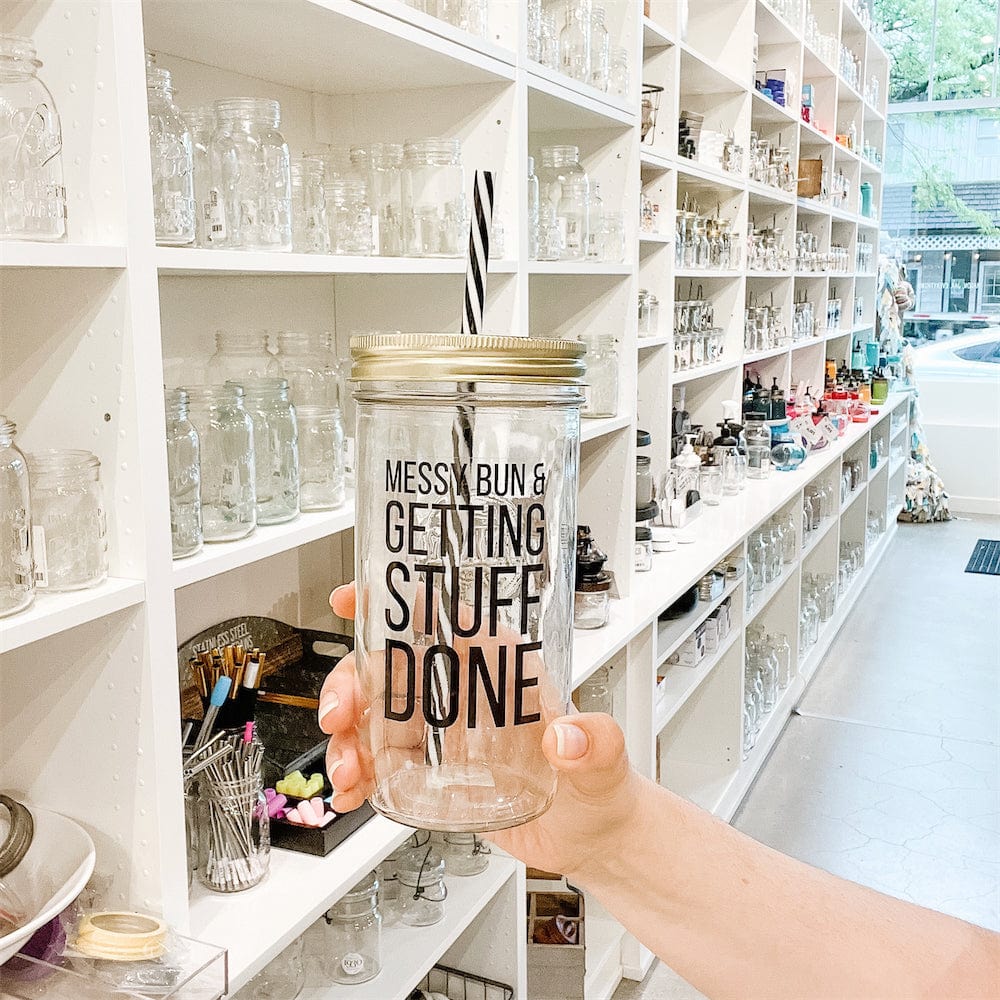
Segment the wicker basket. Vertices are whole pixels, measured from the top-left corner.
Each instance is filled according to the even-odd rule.
[[[797,193],[799,198],[809,198],[819,196],[822,189],[823,159],[800,159],[798,165],[798,174]]]

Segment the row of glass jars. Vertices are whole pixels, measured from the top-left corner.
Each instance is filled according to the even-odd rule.
[[[866,525],[866,548],[871,549],[878,541],[885,531],[886,515],[885,510],[877,511],[868,510]]]
[[[782,575],[784,567],[793,563],[797,554],[797,544],[795,518],[789,510],[775,515],[747,539],[747,609],[752,609],[759,594]]]
[[[61,592],[97,587],[108,576],[107,520],[100,477],[100,460],[87,450],[45,450],[24,455],[15,443],[16,423],[0,414],[0,520],[4,526],[0,538],[0,618],[30,607],[36,591]]]
[[[755,624],[748,627],[746,634],[743,718],[743,755],[745,760],[755,743],[766,718],[774,709],[781,694],[791,683],[793,672],[791,648],[786,633],[768,634],[761,625]]]
[[[2,183],[0,202],[0,239],[54,241],[64,239],[66,234],[67,200],[63,177],[61,124],[52,94],[37,74],[42,65],[31,37],[0,33],[0,151],[0,176]]]
[[[792,253],[783,243],[783,230],[772,227],[754,228],[748,235],[748,266],[751,271],[783,272],[791,268],[792,261]]]
[[[770,140],[760,138],[757,132],[750,133],[749,160],[749,180],[774,187],[787,192],[796,191],[797,179],[791,163],[791,152],[789,148],[774,145]]]
[[[753,352],[765,351],[788,344],[788,332],[783,319],[783,309],[780,305],[769,304],[765,305],[748,305],[745,310],[744,346],[746,351]]]
[[[799,646],[800,659],[804,657],[818,640],[820,627],[832,618],[836,607],[837,595],[837,581],[832,574],[822,574],[804,573],[802,578],[801,593]]]
[[[675,245],[675,262],[678,267],[714,270],[727,270],[739,268],[741,259],[739,235],[733,231],[733,223],[728,220],[700,216],[697,212],[682,210],[676,214]]]
[[[852,494],[858,490],[866,481],[867,475],[865,464],[861,459],[854,458],[848,459],[844,458],[841,471],[840,498],[842,504]]]
[[[724,349],[725,331],[714,325],[714,307],[712,302],[702,297],[701,285],[698,289],[699,299],[675,300],[674,311],[674,371],[682,371],[716,363],[722,359]]]
[[[803,14],[804,6],[803,0],[773,0],[770,5],[774,12],[786,22],[797,30],[801,22]]]
[[[445,21],[460,29],[482,38],[488,37],[489,21],[489,6],[486,0],[406,0],[409,6]]]
[[[832,481],[824,480],[808,484],[804,490],[802,514],[802,546],[806,547],[813,533],[817,531],[825,521],[839,513],[838,494]]]
[[[860,543],[843,539],[840,546],[840,557],[838,567],[838,594],[845,593],[864,565],[864,546]]]
[[[629,89],[629,72],[628,49],[612,46],[604,6],[592,5],[591,0],[570,0],[543,4],[542,0],[528,0],[527,32],[528,58],[575,80],[627,100]]]
[[[840,47],[839,66],[839,73],[847,83],[856,90],[860,89],[861,83],[861,59],[850,48],[842,43]]]
[[[638,296],[638,337],[651,337],[659,334],[659,302],[658,297],[647,289],[639,289]]]
[[[818,20],[813,12],[811,3],[807,3],[804,31],[805,42],[820,58],[829,67],[834,67],[837,63],[839,40],[835,34],[826,32],[821,29]]]
[[[855,262],[857,271],[865,273],[870,273],[873,269],[873,245],[865,238],[859,236],[856,246],[856,253]]]

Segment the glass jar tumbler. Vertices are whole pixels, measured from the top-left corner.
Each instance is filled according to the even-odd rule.
[[[32,603],[34,596],[34,573],[31,538],[31,511],[28,469],[24,455],[14,443],[16,428],[15,423],[0,413],[0,618],[24,609]]]
[[[188,393],[181,389],[167,391],[165,400],[167,459],[172,556],[177,560],[200,552],[203,543],[200,489],[200,445],[197,432],[188,417]]]
[[[198,812],[198,877],[209,890],[226,893],[243,891],[261,882],[270,870],[270,828],[260,772],[233,780],[201,782]]]
[[[367,728],[376,780],[371,802],[383,814],[413,826],[446,830],[484,831],[518,825],[544,812],[554,795],[555,775],[540,749],[546,719],[565,710],[569,700],[574,535],[583,347],[579,343],[509,337],[416,334],[374,335],[352,338],[357,404],[357,585],[369,597],[356,619],[358,671],[368,705]]]
[[[381,941],[382,915],[379,908],[379,879],[374,871],[367,875],[341,898],[325,915],[326,929],[323,961],[330,979],[335,983],[356,984],[370,981],[381,972]]]

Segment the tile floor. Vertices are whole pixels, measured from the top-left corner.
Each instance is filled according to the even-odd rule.
[[[1000,578],[963,573],[978,537],[1000,538],[1000,519],[963,517],[940,525],[901,525],[873,581],[852,612],[733,822],[739,829],[781,851],[878,890],[1000,930]],[[695,1000],[702,995],[665,968],[656,964],[642,984],[624,981],[614,1000]]]

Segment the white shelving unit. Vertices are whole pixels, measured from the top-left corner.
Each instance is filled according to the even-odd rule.
[[[683,382],[694,421],[714,424],[723,399],[738,398],[745,365],[820,385],[825,343],[841,357],[865,326],[851,324],[858,287],[875,305],[869,277],[687,271],[674,267],[673,222],[679,197],[691,190],[727,205],[743,233],[755,211],[781,214],[788,233],[800,222],[854,249],[858,230],[878,227],[856,214],[861,175],[881,194],[880,171],[752,91],[751,37],[804,82],[818,79],[819,125],[834,131],[851,108],[863,139],[884,145],[884,108],[868,108],[762,0],[726,3],[724,32],[718,29],[719,3],[692,7],[683,39],[678,5],[652,0],[650,18],[634,0],[608,2],[611,39],[632,54],[632,100],[620,101],[527,60],[524,0],[492,0],[490,39],[476,39],[397,0],[93,0],[25,0],[4,14],[4,30],[32,34],[63,121],[69,233],[65,244],[0,243],[0,349],[3,410],[17,422],[24,447],[81,447],[99,454],[108,502],[111,576],[99,589],[39,598],[31,609],[0,624],[0,786],[77,818],[93,834],[109,903],[162,912],[177,927],[228,949],[231,986],[238,989],[407,835],[405,829],[378,817],[324,859],[274,850],[270,878],[250,892],[227,897],[187,888],[176,647],[199,630],[235,614],[263,614],[308,627],[335,628],[327,603],[330,588],[353,577],[354,502],[171,562],[161,384],[178,364],[189,379],[208,360],[216,329],[332,329],[341,355],[355,329],[458,330],[465,261],[240,253],[154,246],[143,51],[170,70],[185,108],[233,94],[276,97],[292,152],[434,134],[461,137],[465,164],[497,169],[506,257],[491,261],[486,331],[572,338],[593,327],[614,330],[620,351],[620,415],[583,423],[579,515],[607,551],[620,589],[606,629],[574,635],[574,687],[603,665],[612,671],[614,704],[637,768],[729,818],[891,537],[906,463],[887,461],[753,609],[752,616],[797,615],[800,562],[827,559],[844,536],[863,541],[865,504],[885,507],[890,526],[776,709],[747,761],[740,753],[745,589],[742,580],[726,589],[740,609],[731,634],[709,661],[666,684],[667,700],[655,700],[657,666],[684,636],[659,625],[658,615],[778,509],[800,503],[803,487],[866,444],[901,398],[796,471],[755,483],[682,529],[683,542],[641,579],[633,574],[635,429],[651,430],[656,472],[668,462],[671,390]],[[387,930],[384,971],[358,995],[404,997],[438,959],[510,983],[526,997],[524,874],[520,864],[497,854],[485,875],[452,884],[445,924],[428,930]],[[552,141],[575,143],[608,208],[625,212],[627,255],[622,264],[566,264],[527,260],[525,158]],[[732,132],[746,148],[751,127],[786,135],[795,155],[817,150],[852,178],[854,196],[844,212],[786,195],[675,155],[680,108],[706,111],[707,125]],[[747,291],[764,282],[789,302],[799,279],[839,290],[848,328],[814,341],[746,357],[739,323]],[[705,284],[731,317],[722,363],[674,373],[671,322],[676,280]],[[623,974],[641,979],[652,958],[591,900],[586,1000],[609,997]],[[888,60],[878,44],[859,33],[845,1],[823,7],[826,29],[861,39],[866,77],[877,74],[887,92]],[[640,81],[665,87],[652,139],[640,143]],[[638,339],[635,303],[641,286],[661,300],[658,335]],[[659,234],[638,231],[639,188],[655,192],[661,208]],[[339,989],[310,983],[310,998],[340,996]]]

